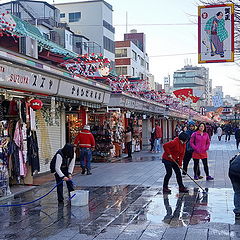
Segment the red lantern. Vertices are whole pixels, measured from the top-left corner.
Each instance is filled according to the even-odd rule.
[[[34,99],[30,101],[30,107],[34,110],[40,110],[42,108],[43,104],[41,100],[37,99]]]

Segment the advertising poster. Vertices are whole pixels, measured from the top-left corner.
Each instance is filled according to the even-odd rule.
[[[198,9],[198,63],[207,63],[230,62],[234,62],[234,4],[223,4],[221,5],[217,5],[199,6]]]

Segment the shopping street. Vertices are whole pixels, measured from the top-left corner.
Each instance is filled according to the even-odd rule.
[[[189,178],[184,179],[185,184],[190,190],[189,194],[179,194],[175,178],[171,178],[170,186],[172,190],[172,195],[162,195],[162,182],[165,171],[159,155],[146,152],[135,153],[132,160],[124,159],[114,163],[93,163],[93,175],[88,176],[79,174],[75,175],[74,182],[78,189],[90,190],[89,205],[84,207],[71,206],[66,199],[64,206],[58,206],[55,191],[40,201],[26,206],[5,208],[0,208],[1,234],[0,239],[111,239],[138,239],[142,240],[153,239],[225,239],[240,239],[240,223],[236,222],[232,211],[233,207],[233,192],[227,175],[229,159],[237,152],[233,138],[230,142],[218,142],[214,136],[209,154],[210,174],[215,177],[215,181],[198,180],[199,184],[207,189],[208,194],[203,194]],[[1,205],[8,204],[25,203],[45,194],[55,183],[49,182],[19,195],[1,202]],[[193,163],[189,167],[191,176]]]

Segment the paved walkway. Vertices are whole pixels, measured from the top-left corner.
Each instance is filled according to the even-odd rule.
[[[58,206],[55,191],[47,197],[36,203],[21,207],[0,208],[0,239],[47,239],[51,240],[72,239],[88,240],[92,239],[143,240],[172,239],[183,240],[202,239],[211,240],[240,239],[240,223],[235,222],[233,211],[233,192],[227,175],[229,160],[236,152],[235,141],[226,142],[218,142],[214,137],[209,155],[210,174],[215,177],[214,181],[208,182],[204,179],[197,182],[203,187],[207,189],[207,194],[203,194],[189,178],[184,179],[185,185],[190,188],[190,194],[179,194],[174,175],[171,179],[170,184],[172,195],[162,195],[162,183],[165,172],[159,154],[153,154],[145,152],[135,154],[131,162],[127,159],[112,163],[94,163],[93,175],[89,176],[76,175],[73,182],[78,186],[77,189],[86,189],[90,191],[89,205],[84,207],[75,207],[68,204],[67,200],[64,206]],[[51,182],[31,191],[18,195],[14,199],[10,199],[0,202],[2,204],[23,203],[34,199],[46,193],[55,184]],[[189,174],[193,175],[192,169],[193,165],[192,160],[189,166]]]

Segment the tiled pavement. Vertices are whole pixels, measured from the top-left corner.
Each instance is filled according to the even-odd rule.
[[[21,207],[0,208],[0,239],[47,239],[51,240],[72,239],[115,239],[119,240],[123,239],[140,240],[160,239],[195,240],[202,239],[211,240],[240,239],[240,223],[235,222],[233,211],[233,192],[227,175],[229,159],[237,152],[234,140],[230,142],[219,142],[214,138],[212,142],[209,157],[210,174],[215,177],[214,181],[208,182],[203,179],[197,182],[209,191],[204,195],[188,177],[184,179],[185,185],[190,188],[190,194],[179,194],[174,175],[171,179],[170,183],[172,190],[172,195],[162,195],[162,183],[165,172],[159,154],[152,154],[147,152],[135,153],[132,161],[124,160],[114,163],[104,163],[94,164],[93,175],[89,176],[78,175],[73,178],[78,189],[88,189],[90,193],[90,201],[87,207],[71,207],[66,200],[65,206],[58,206],[55,192],[37,203]],[[6,204],[30,201],[44,194],[53,186],[53,181],[33,190],[17,196],[13,199],[0,202],[0,204]],[[193,162],[189,167],[189,174],[192,175]]]

